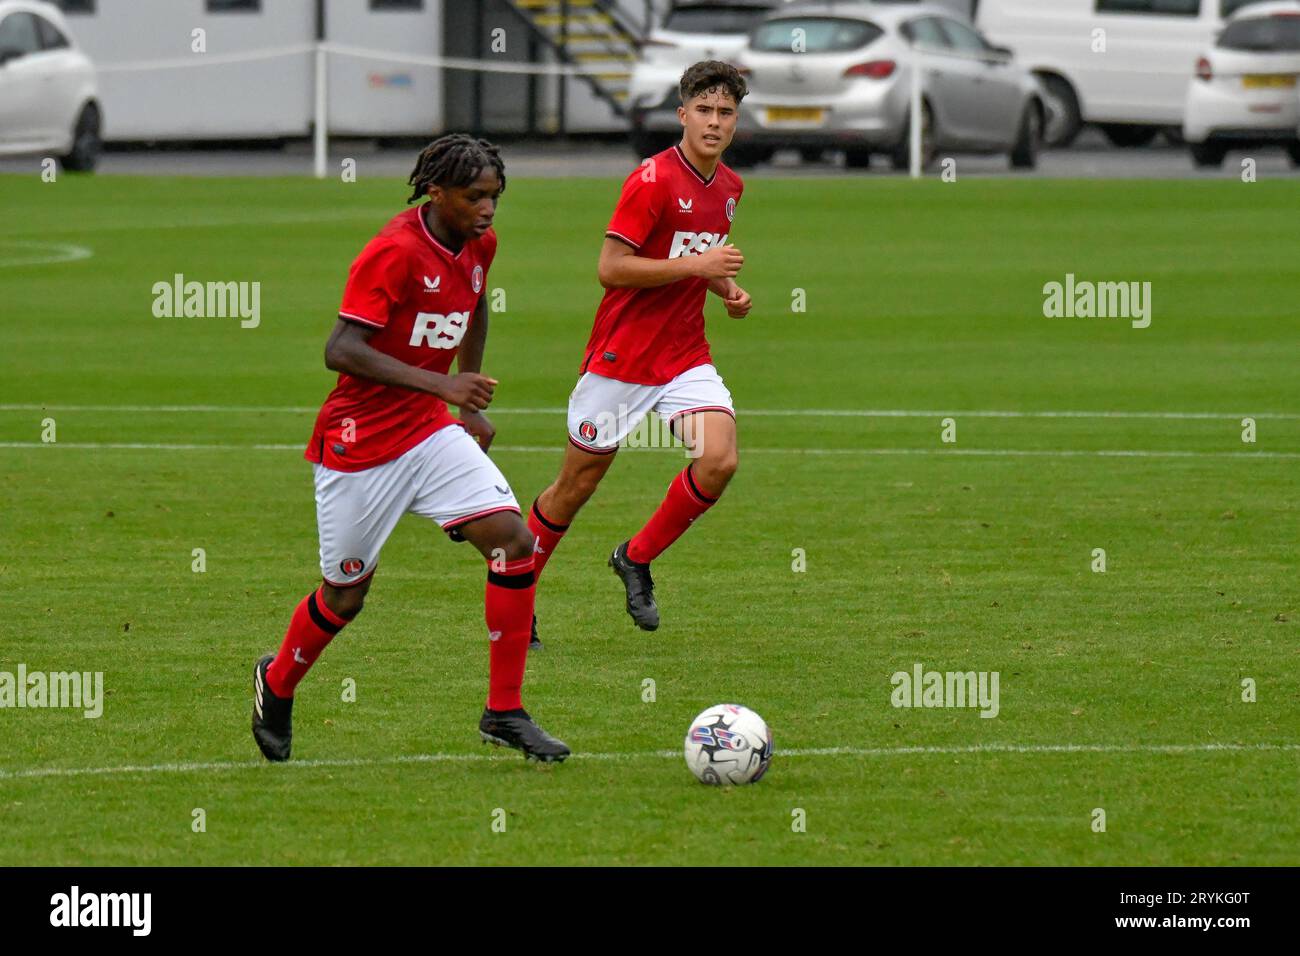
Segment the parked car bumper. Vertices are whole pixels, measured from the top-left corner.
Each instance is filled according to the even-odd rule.
[[[905,133],[907,110],[906,89],[897,82],[871,84],[846,95],[821,99],[809,97],[750,96],[742,105],[736,140],[743,143],[781,146],[885,148],[897,144]],[[812,108],[823,111],[819,118],[807,120],[792,119],[780,115],[783,110]]]
[[[1189,95],[1183,130],[1184,139],[1190,143],[1202,143],[1215,138],[1239,142],[1254,139],[1264,142],[1295,139],[1300,120],[1300,88],[1295,87],[1264,91],[1244,95],[1239,91],[1228,91],[1201,86],[1195,87]]]

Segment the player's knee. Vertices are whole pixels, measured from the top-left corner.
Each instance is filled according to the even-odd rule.
[[[703,486],[703,490],[719,493],[725,488],[738,469],[738,454],[735,448],[723,453],[705,456],[695,463],[692,469],[696,480]]]
[[[519,521],[509,534],[495,545],[504,553],[505,560],[510,561],[521,560],[530,556],[534,553],[535,540],[533,534],[523,522]]]

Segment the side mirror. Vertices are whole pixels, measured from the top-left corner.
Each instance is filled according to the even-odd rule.
[[[1015,55],[1013,49],[1005,46],[1000,46],[996,47],[992,47],[990,51],[990,58],[993,62],[1008,63],[1013,62]]]

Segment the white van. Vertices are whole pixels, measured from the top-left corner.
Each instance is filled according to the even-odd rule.
[[[1254,0],[978,0],[977,24],[993,43],[1013,48],[1018,60],[1040,76],[1047,97],[1049,116],[1044,140],[1050,145],[1068,146],[1084,123],[1096,123],[1116,146],[1147,145],[1161,128],[1181,128],[1187,91],[1198,57],[1213,41],[1229,15]]]

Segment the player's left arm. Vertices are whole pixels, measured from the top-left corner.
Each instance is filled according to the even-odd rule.
[[[458,371],[480,373],[485,350],[488,328],[487,296],[480,296],[471,324],[460,345],[457,357]],[[487,451],[495,436],[495,428],[483,412],[461,409],[460,418],[469,434],[477,440],[483,450]]]
[[[752,307],[752,301],[750,295],[731,278],[710,279],[707,289],[723,299],[729,316],[733,318],[742,318],[746,316]]]

